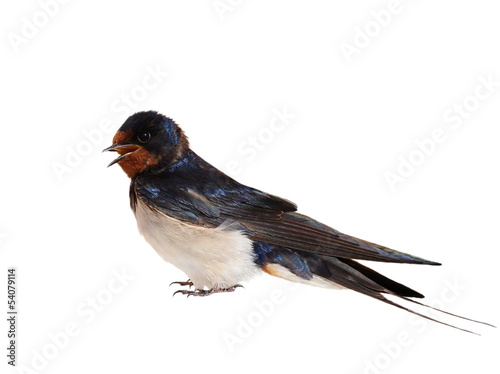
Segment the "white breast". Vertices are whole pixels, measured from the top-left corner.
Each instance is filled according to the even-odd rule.
[[[139,230],[146,240],[165,261],[169,262],[184,272],[194,284],[197,289],[227,288],[235,285],[258,273],[259,269],[254,261],[252,241],[240,231],[228,225],[223,225],[216,228],[205,228],[181,222],[157,211],[152,210],[138,199],[135,213]]]

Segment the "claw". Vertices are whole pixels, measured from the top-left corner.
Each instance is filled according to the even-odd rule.
[[[177,294],[179,293],[183,294],[187,294],[184,292],[194,292],[192,291],[183,290],[179,290],[175,292],[172,294],[172,298],[173,297]],[[189,297],[189,294],[188,295]]]
[[[198,289],[194,290],[179,290],[173,293],[173,297],[174,296],[179,293],[185,295],[187,295],[187,297],[192,296],[207,296],[213,293],[213,290],[205,290]]]
[[[191,281],[189,278],[188,280],[183,282],[181,281],[174,282],[170,283],[169,287],[175,284],[182,286],[189,286],[189,288],[190,288],[195,285],[191,282]]]
[[[228,288],[218,288],[206,290],[202,289],[188,290],[179,290],[173,293],[172,297],[179,293],[185,295],[187,295],[187,297],[192,296],[208,296],[214,294],[214,293],[233,292],[238,288],[243,288],[243,286],[238,284],[238,285],[233,286]],[[182,283],[180,282],[173,282],[176,283]]]

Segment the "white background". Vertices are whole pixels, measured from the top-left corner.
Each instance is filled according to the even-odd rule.
[[[427,295],[425,300],[457,314],[499,324],[498,284],[499,156],[500,86],[485,100],[470,99],[482,78],[500,82],[500,27],[497,1],[402,1],[384,26],[373,25],[375,14],[389,8],[387,1],[220,1],[229,8],[217,11],[212,1],[71,1],[43,11],[41,1],[11,2],[1,8],[1,172],[0,261],[2,373],[90,373],[304,372],[347,373],[489,372],[498,365],[499,330],[466,324],[483,335],[479,337],[437,324],[412,322],[407,313],[354,293],[303,286],[295,290],[290,283],[263,274],[234,293],[202,298],[170,297],[176,288],[168,284],[187,277],[163,260],[141,239],[128,204],[128,179],[119,167],[105,168],[114,155],[100,153],[127,116],[135,111],[155,109],[173,118],[184,128],[196,153],[226,172],[229,161],[239,162],[238,173],[233,173],[240,181],[297,202],[301,211],[342,231],[443,263],[441,267],[377,264],[373,267]],[[26,368],[18,371],[6,365],[6,267],[18,267],[18,364]],[[414,141],[428,138],[437,127],[445,130],[447,138],[392,192],[383,173],[397,171],[400,156],[407,158],[417,148]],[[465,100],[477,106],[456,130],[443,120],[443,114]],[[348,60],[340,47],[343,42],[353,45],[358,31],[369,27],[373,37]],[[274,111],[285,109],[295,116],[280,132],[268,133]],[[243,152],[250,136],[268,136],[252,160]],[[150,69],[168,72],[152,90],[140,88]],[[125,272],[130,279],[112,295],[107,287],[115,272]],[[79,148],[84,154],[58,177],[54,169],[66,163],[69,153]],[[139,100],[124,108],[120,98],[133,92]],[[69,324],[79,333],[65,340],[61,333]],[[90,298],[100,296],[99,312],[91,312]],[[98,130],[109,118],[111,124],[108,132]],[[94,133],[94,144],[89,143],[83,131]],[[228,346],[228,334],[242,339]],[[278,302],[270,306],[269,299],[281,292]],[[241,325],[250,321],[255,327],[242,331]],[[264,317],[255,303],[268,307]],[[59,349],[52,345],[53,336],[59,337]],[[38,22],[35,32],[26,22]]]

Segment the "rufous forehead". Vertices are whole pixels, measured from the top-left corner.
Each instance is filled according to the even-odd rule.
[[[133,131],[132,129],[129,129],[125,131],[120,131],[120,130],[116,133],[113,139],[113,144],[119,144],[123,143],[130,138],[131,138]]]

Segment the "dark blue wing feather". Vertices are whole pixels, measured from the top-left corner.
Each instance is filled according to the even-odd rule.
[[[236,221],[245,228],[245,232],[254,240],[294,250],[342,258],[394,262],[436,264],[432,262],[346,235],[311,218],[297,213],[295,204],[289,201],[243,185],[239,183],[204,161],[193,152],[188,150],[182,160],[172,167],[156,175],[149,175],[145,178],[138,177],[133,180],[131,187],[132,194],[165,214],[186,222],[206,227],[217,227],[227,220]]]

